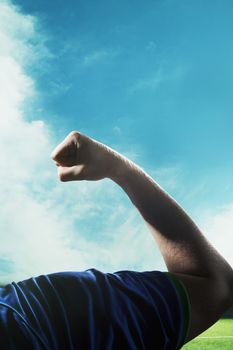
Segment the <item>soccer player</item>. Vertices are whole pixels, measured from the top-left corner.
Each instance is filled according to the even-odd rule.
[[[125,270],[112,273],[104,273],[93,268],[79,272],[60,272],[34,277],[17,283],[13,282],[0,289],[0,335],[1,349],[50,349],[125,350],[129,349],[140,350],[159,350],[178,349],[216,322],[220,317],[233,303],[233,270],[220,254],[215,250],[192,220],[172,197],[168,194],[141,168],[125,157],[109,147],[79,132],[73,131],[52,152],[52,158],[56,164],[60,181],[80,181],[84,180],[95,181],[107,178],[112,180],[124,190],[141,215],[156,241],[167,266],[168,272],[157,271],[154,265],[151,271],[138,272]]]

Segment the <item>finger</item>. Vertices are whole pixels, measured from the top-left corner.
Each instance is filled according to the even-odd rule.
[[[51,154],[51,158],[55,161],[57,161],[58,157],[60,157],[62,154],[67,152],[67,144],[64,139],[64,141],[63,141],[53,150]]]
[[[77,150],[76,145],[75,145],[73,140],[68,140],[70,141],[64,141],[58,145],[55,149],[51,154],[51,158],[55,161],[56,165],[65,166],[72,166],[76,164],[77,162]]]
[[[58,166],[58,176],[60,180],[60,181],[64,182],[78,180],[84,180],[83,174],[83,170],[85,166],[85,165],[81,164],[83,165],[77,165],[69,167],[66,167]]]
[[[81,134],[80,133],[76,131],[72,131],[72,132],[68,134],[64,140],[57,146],[51,154],[51,158],[55,161],[57,165],[66,166],[72,166],[76,164],[80,164],[81,163],[77,163],[77,149],[80,148],[80,139]]]

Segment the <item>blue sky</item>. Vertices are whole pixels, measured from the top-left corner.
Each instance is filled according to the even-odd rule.
[[[208,196],[212,203],[214,192],[218,192],[214,202],[230,200],[232,195],[232,185],[230,195],[218,186],[220,178],[231,182],[232,174],[232,104],[232,74],[233,50],[232,43],[233,25],[232,20],[233,6],[231,1],[100,1],[58,1],[54,2],[42,1],[33,2],[25,0],[22,7],[24,12],[37,16],[41,30],[47,37],[47,46],[52,57],[47,61],[48,65],[40,70],[35,66],[38,87],[43,99],[43,110],[40,117],[49,121],[55,129],[59,126],[61,137],[64,132],[77,128],[99,139],[114,145],[135,145],[142,149],[142,164],[146,166],[164,166],[181,163],[187,172],[187,181],[194,183],[208,177],[212,185]]]
[[[39,128],[43,142],[38,142],[38,152],[32,156],[33,164],[29,162],[27,167],[44,168],[39,184],[35,180],[36,169],[27,180],[27,194],[35,206],[34,210],[43,212],[38,220],[45,223],[45,208],[52,216],[58,213],[64,217],[59,229],[51,223],[51,232],[69,229],[69,250],[63,251],[64,257],[71,256],[74,248],[80,249],[77,262],[75,257],[70,260],[70,266],[88,267],[88,263],[107,270],[126,268],[163,268],[164,266],[157,250],[151,250],[151,239],[139,215],[121,190],[107,180],[100,183],[57,184],[55,170],[50,163],[40,163],[41,148],[44,143],[44,158],[49,157],[49,151],[74,128],[105,143],[128,156],[140,165],[173,195],[205,231],[209,238],[227,258],[229,253],[229,236],[232,248],[233,182],[232,148],[233,110],[233,47],[232,43],[233,27],[233,1],[180,1],[176,0],[140,1],[119,0],[103,1],[86,0],[70,1],[0,1],[9,8],[8,17],[16,31],[5,29],[8,40],[16,45],[20,61],[8,48],[5,54],[13,58],[33,87],[31,96],[29,86],[16,107],[21,119],[22,136],[27,128]],[[14,250],[5,255],[2,264],[7,279],[12,277],[21,278],[34,272],[39,273],[70,267],[58,264],[59,258],[53,255],[54,264],[49,265],[49,248],[46,256],[48,260],[41,269],[40,258],[31,257],[30,263],[35,270],[28,269],[18,257],[17,264],[23,266],[20,273],[14,271]],[[17,180],[20,186],[26,186],[25,173]],[[142,244],[145,235],[145,247],[139,255],[137,250]],[[220,241],[218,234],[220,229],[225,236]],[[124,261],[122,250],[131,258]],[[22,204],[22,192],[16,194]],[[97,257],[101,245],[101,255],[107,259]],[[55,234],[54,241],[61,243]],[[114,232],[120,236],[113,239]],[[29,239],[25,232],[25,242]],[[95,259],[91,260],[95,249]],[[89,246],[94,250],[88,253]],[[1,219],[6,222],[7,215]],[[139,239],[135,238],[137,229]],[[129,246],[130,251],[122,246]]]

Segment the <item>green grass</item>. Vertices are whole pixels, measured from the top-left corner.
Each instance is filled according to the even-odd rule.
[[[182,350],[233,350],[233,319],[222,319],[217,322],[211,327],[207,330],[191,341],[182,347]],[[209,338],[202,338],[207,337]]]

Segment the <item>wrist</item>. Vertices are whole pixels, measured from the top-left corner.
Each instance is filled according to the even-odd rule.
[[[133,162],[124,156],[114,151],[112,157],[111,163],[109,169],[109,173],[108,178],[119,184],[124,180],[131,171],[133,167]]]

